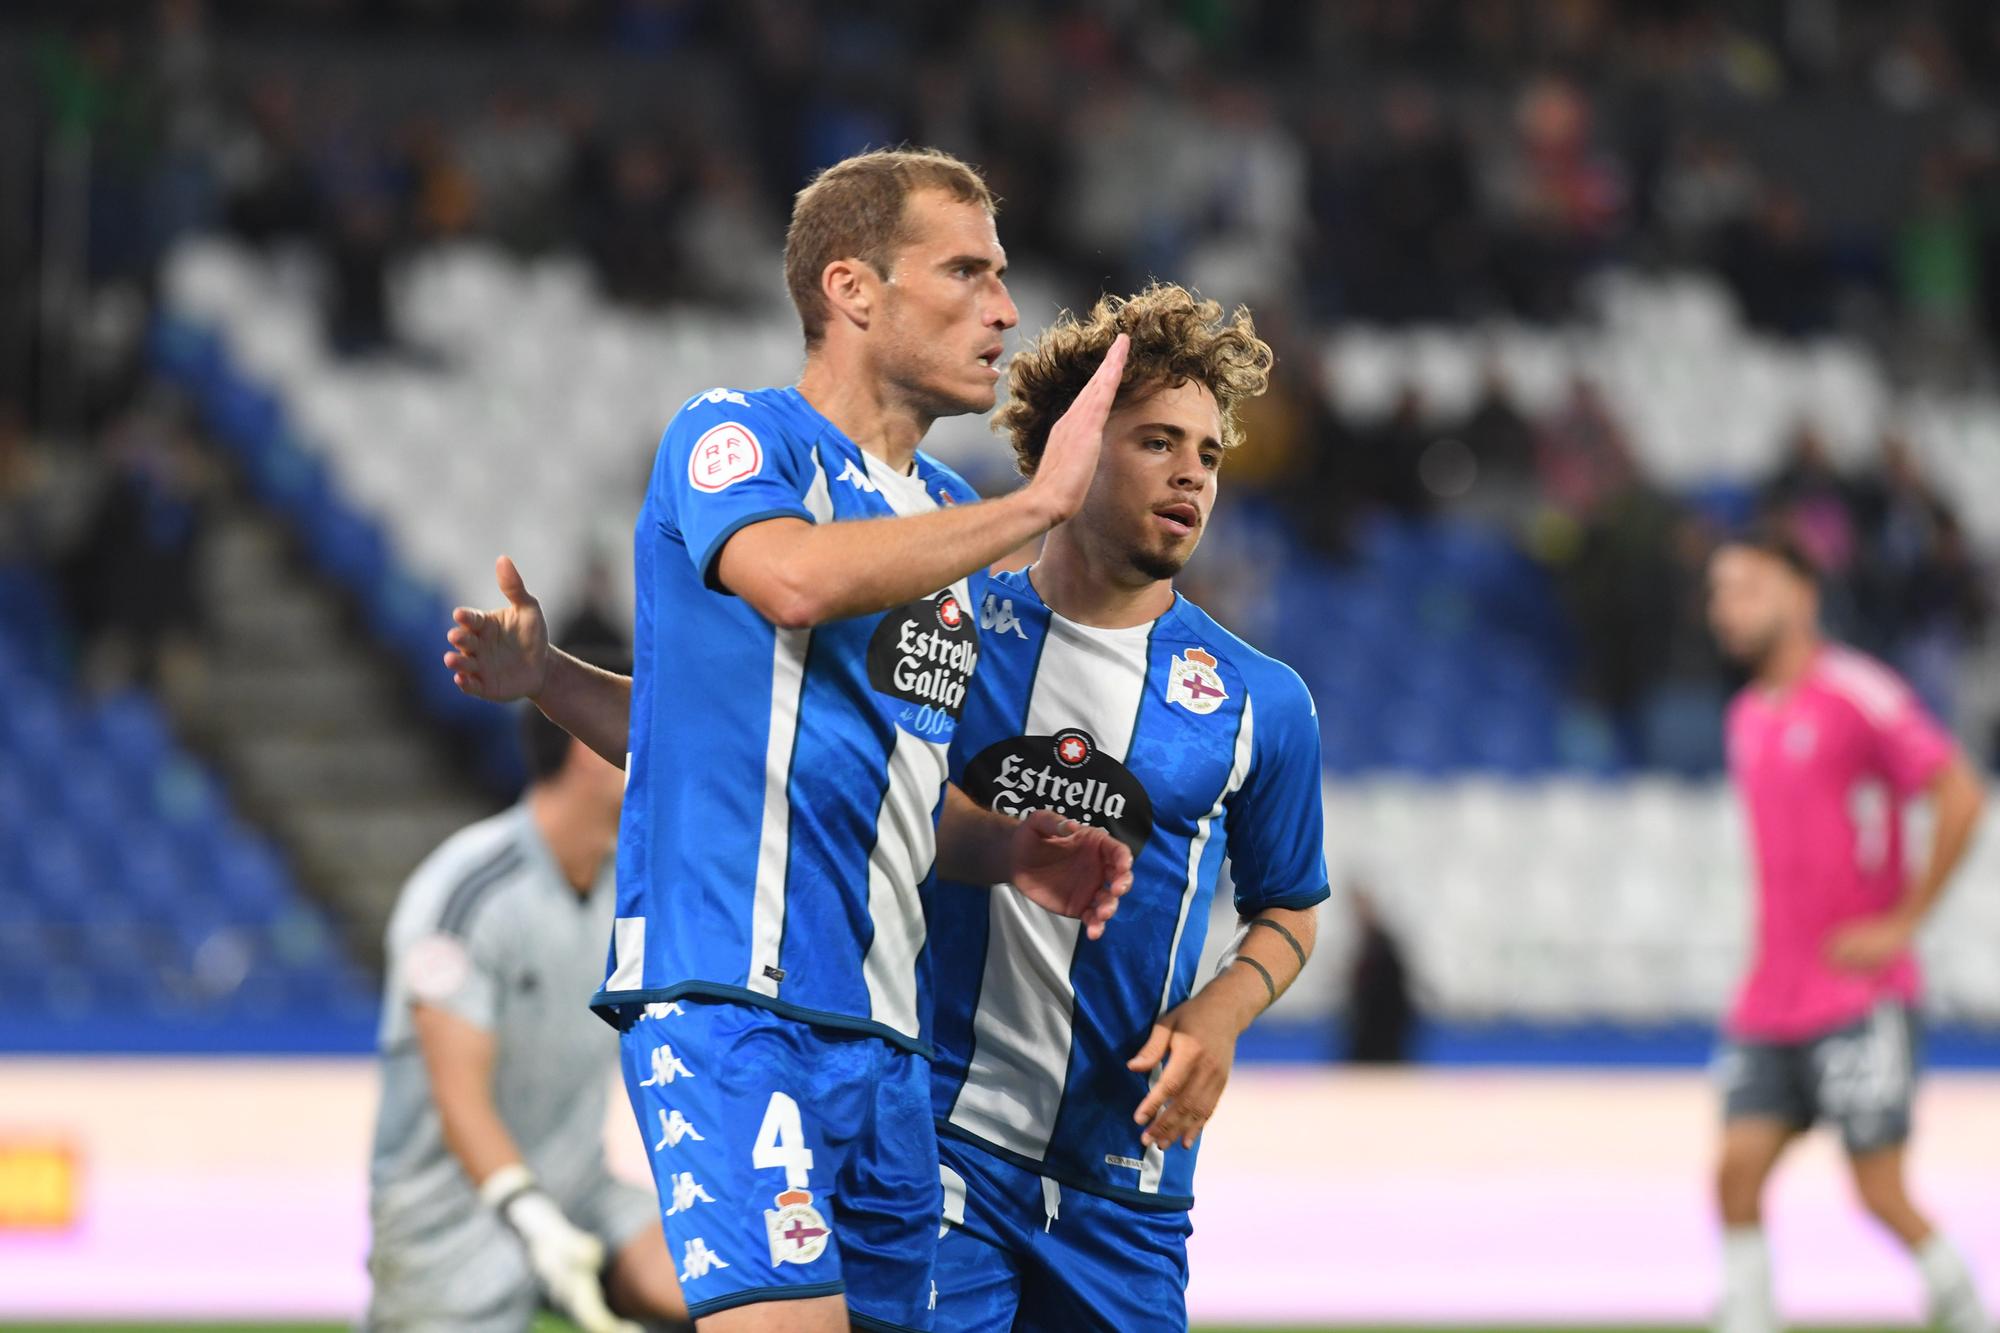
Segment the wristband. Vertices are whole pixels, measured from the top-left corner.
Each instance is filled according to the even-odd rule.
[[[504,1213],[508,1205],[522,1195],[537,1188],[536,1177],[523,1163],[515,1162],[502,1167],[492,1173],[479,1188],[479,1197],[483,1203],[497,1212]]]

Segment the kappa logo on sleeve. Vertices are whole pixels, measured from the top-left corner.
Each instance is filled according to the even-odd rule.
[[[689,459],[689,482],[698,492],[715,493],[760,473],[763,461],[763,453],[758,439],[746,426],[736,422],[726,422],[710,429],[696,441]]]

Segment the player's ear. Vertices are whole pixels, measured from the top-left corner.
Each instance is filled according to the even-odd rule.
[[[830,319],[844,320],[858,329],[867,329],[873,312],[880,279],[871,264],[856,258],[845,258],[832,261],[821,271],[822,294],[827,304]]]

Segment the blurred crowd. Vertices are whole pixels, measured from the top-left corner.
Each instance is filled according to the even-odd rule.
[[[1460,513],[1503,524],[1556,572],[1578,625],[1582,685],[1617,718],[1633,758],[1653,759],[1636,718],[1666,690],[1714,691],[1722,677],[1700,626],[1700,562],[1732,515],[1666,492],[1639,469],[1607,404],[1585,383],[1552,416],[1528,419],[1495,380],[1467,421],[1438,423],[1413,391],[1383,423],[1358,428],[1330,410],[1312,339],[1336,321],[1567,320],[1599,267],[1699,265],[1723,276],[1752,326],[1790,337],[1837,329],[1871,339],[1903,374],[1988,382],[1985,349],[2000,338],[2000,16],[1983,0],[1878,5],[1860,0],[1352,0],[1014,0],[944,5],[902,0],[160,0],[152,6],[25,0],[0,19],[44,140],[88,156],[88,286],[144,292],[174,237],[208,228],[317,255],[333,344],[356,355],[395,349],[387,295],[398,255],[445,238],[484,237],[521,252],[580,250],[619,299],[744,307],[783,300],[773,261],[792,192],[814,169],[862,147],[908,140],[944,146],[980,164],[1003,199],[1002,233],[1017,267],[1081,297],[1166,274],[1255,308],[1282,367],[1237,474],[1282,496],[1302,537],[1337,555],[1362,512]],[[1803,432],[1786,465],[1748,504],[1789,515],[1827,563],[1836,626],[1908,670],[1947,711],[1960,647],[1983,623],[1981,583],[1958,521],[1896,440],[1863,475],[1841,475]],[[19,343],[29,280],[0,247],[0,403],[27,404],[45,381]],[[140,327],[98,303],[91,338]]]
[[[1313,4],[1290,0],[808,4],[790,0],[161,0],[152,8],[30,2],[10,7],[10,40],[31,41],[43,115],[93,134],[92,248],[99,269],[142,275],[161,244],[188,227],[223,225],[251,238],[313,237],[326,251],[342,340],[365,346],[383,337],[379,274],[388,255],[438,237],[484,234],[521,249],[581,246],[613,291],[633,299],[741,302],[774,290],[765,260],[800,180],[856,148],[906,140],[941,145],[980,163],[1005,201],[1005,237],[1021,261],[1055,267],[1068,290],[1170,273],[1265,308],[1283,302],[1301,320],[1439,321],[1501,312],[1547,321],[1572,313],[1579,281],[1605,262],[1700,263],[1726,274],[1753,324],[1794,335],[1891,313],[1947,360],[2000,327],[2000,120],[1981,92],[2000,85],[2000,23],[1981,0],[1616,3],[1612,0],[1382,0]],[[509,53],[478,88],[432,78],[424,62],[374,59],[386,50]]]
[[[1792,529],[1822,571],[1822,607],[1829,632],[1892,663],[1947,722],[1963,721],[1959,684],[1969,648],[1979,641],[1990,617],[1991,585],[1952,501],[1926,477],[1910,442],[1892,432],[1863,466],[1842,470],[1812,426],[1798,426],[1777,469],[1751,486],[1711,486],[1689,495],[1666,487],[1648,473],[1608,401],[1590,380],[1579,377],[1554,409],[1531,416],[1516,405],[1499,375],[1491,375],[1471,411],[1458,420],[1439,419],[1416,390],[1406,388],[1387,417],[1371,425],[1355,426],[1326,406],[1328,396],[1284,379],[1251,413],[1249,472],[1269,479],[1301,537],[1337,559],[1351,555],[1357,523],[1383,510],[1411,520],[1447,515],[1502,529],[1552,573],[1575,630],[1576,684],[1610,721],[1622,763],[1703,773],[1720,764],[1718,713],[1738,670],[1717,655],[1705,621],[1706,566],[1718,541],[1756,519]]]

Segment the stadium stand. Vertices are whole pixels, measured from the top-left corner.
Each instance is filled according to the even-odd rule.
[[[1572,690],[1564,644],[1573,634],[1546,572],[1492,527],[1467,518],[1372,518],[1346,560],[1316,556],[1290,536],[1268,500],[1255,500],[1224,517],[1207,561],[1258,554],[1271,586],[1248,606],[1261,639],[1305,671],[1319,701],[1330,777],[1328,819],[1333,864],[1379,887],[1385,914],[1408,943],[1427,1011],[1450,1023],[1694,1025],[1720,1008],[1746,947],[1745,850],[1728,792],[1712,778],[1720,758],[1713,702],[1653,719],[1698,780],[1620,776],[1623,766]],[[583,271],[559,260],[527,265],[475,246],[430,253],[405,276],[397,306],[399,337],[436,355],[422,363],[340,361],[323,349],[312,304],[286,290],[281,270],[242,247],[210,241],[183,247],[168,270],[166,343],[203,345],[209,398],[257,403],[251,450],[285,450],[285,467],[310,475],[285,501],[327,568],[360,594],[385,586],[431,589],[416,606],[488,597],[491,553],[507,548],[544,590],[579,586],[588,551],[615,545],[629,528],[657,422],[686,397],[730,376],[782,377],[796,349],[787,322],[638,314],[602,300]],[[1552,408],[1577,375],[1599,378],[1620,410],[1657,426],[1634,430],[1649,467],[1712,498],[1776,468],[1793,424],[1820,415],[1849,452],[1860,451],[1895,409],[1909,412],[1926,461],[1953,482],[1982,532],[2000,521],[2000,456],[1966,444],[2000,432],[2000,405],[1966,397],[1896,403],[1873,360],[1852,346],[1781,347],[1743,329],[1713,283],[1618,279],[1607,284],[1605,329],[1345,331],[1327,345],[1342,414],[1366,420],[1415,382],[1447,418],[1469,410],[1489,360],[1526,404]],[[2000,900],[1956,894],[1928,935],[1934,1011],[1948,1021],[2000,1023],[2000,988],[1979,942],[2000,926]],[[1323,1027],[1340,1000],[1330,968],[1283,1005],[1284,1017]],[[428,669],[441,617],[376,621],[413,663]],[[953,441],[954,458],[995,482],[996,445]],[[2000,842],[1986,840],[1967,877],[2000,873]],[[1711,396],[1702,386],[1734,377],[1750,388]],[[433,688],[451,717],[467,710]],[[1219,908],[1213,938],[1232,929]]]
[[[129,691],[92,699],[74,690],[61,649],[66,637],[54,599],[45,583],[22,571],[0,571],[0,672],[10,684],[0,695],[0,943],[10,962],[0,974],[0,1048],[57,1050],[201,1046],[350,1049],[371,1018],[373,985],[340,949],[326,912],[301,894],[285,858],[269,839],[245,824],[217,777],[176,742],[167,720],[146,693]]]
[[[750,5],[571,5],[505,4],[491,27],[463,6],[331,0],[311,6],[167,5],[148,18],[45,1],[10,8],[0,97],[33,141],[95,135],[86,172],[66,182],[62,157],[0,150],[0,200],[48,199],[89,222],[87,251],[34,253],[93,301],[65,338],[27,319],[0,320],[0,412],[18,402],[58,448],[95,446],[90,367],[138,328],[142,369],[184,392],[264,513],[227,542],[245,570],[304,553],[318,594],[259,591],[273,640],[353,612],[434,727],[325,761],[323,791],[391,771],[372,812],[249,810],[319,893],[343,843],[376,854],[327,896],[356,940],[419,834],[384,822],[413,785],[456,781],[455,744],[496,792],[516,774],[505,717],[456,693],[435,662],[449,605],[491,597],[491,557],[508,550],[552,605],[629,606],[628,531],[659,424],[692,392],[788,376],[798,350],[772,255],[787,199],[812,168],[871,141],[939,141],[981,162],[1003,197],[1014,289],[1031,329],[1063,304],[1162,273],[1250,303],[1281,354],[1273,414],[1254,423],[1189,591],[1249,637],[1302,667],[1322,711],[1334,862],[1370,882],[1413,956],[1427,1007],[1449,1020],[1671,1023],[1709,1017],[1742,944],[1744,865],[1718,777],[1723,672],[1699,627],[1699,559],[1719,531],[1774,508],[1807,526],[1844,568],[1828,599],[1836,629],[1899,666],[1982,759],[1990,759],[2000,699],[1984,563],[2000,542],[2000,412],[1988,353],[2000,336],[2000,152],[1978,95],[2000,63],[1982,5],[1953,1],[1886,24],[1845,3],[1817,7],[1823,30],[1757,6],[1421,6],[1112,7],[1059,20],[1048,6],[951,5],[898,25],[872,7],[801,9],[795,48]],[[2000,1006],[1968,940],[1992,924],[1971,892],[1952,897],[1929,938],[1940,1014],[1993,1023]],[[229,673],[259,796],[311,755],[272,684]],[[981,421],[943,423],[930,443],[990,491],[1009,481]],[[315,679],[320,733],[362,695],[360,668]],[[27,293],[33,229],[0,232],[0,288]],[[1337,968],[1286,1003],[1308,1025],[1338,1006]],[[97,707],[30,685],[65,733]],[[50,845],[101,853],[84,818],[54,824]],[[64,783],[14,785],[18,811],[53,804]],[[818,74],[793,59],[819,47],[837,56]],[[1991,876],[1990,837],[1966,877]]]

